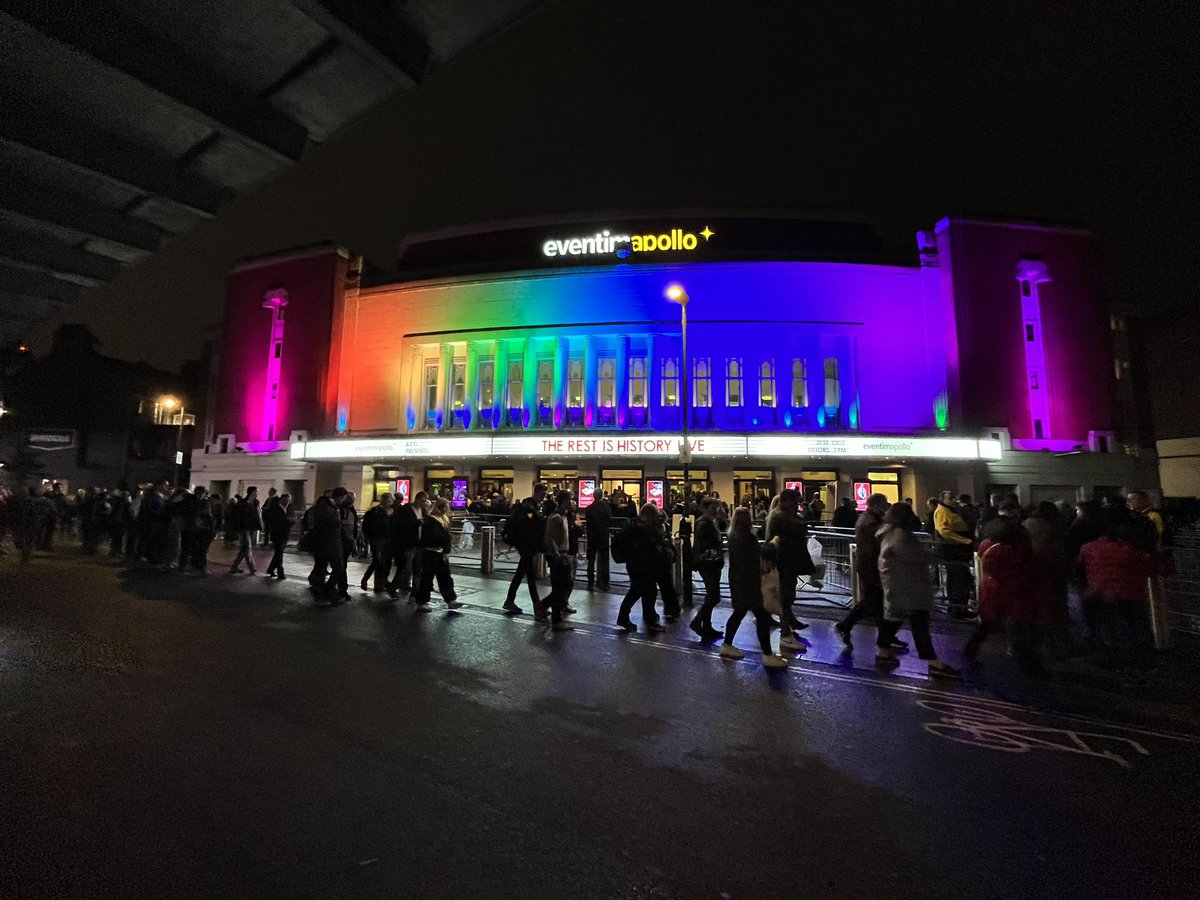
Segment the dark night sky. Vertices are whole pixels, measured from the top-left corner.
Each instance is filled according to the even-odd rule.
[[[566,2],[551,5],[439,73],[416,92],[388,102],[354,129],[253,198],[236,201],[220,217],[109,286],[81,307],[110,352],[170,365],[191,354],[220,318],[223,274],[234,259],[331,238],[387,269],[404,232],[510,217],[605,210],[715,207],[795,209],[875,221],[891,249],[911,249],[913,232],[954,211],[1079,223],[1099,233],[1109,265],[1110,299],[1144,308],[1195,307],[1200,238],[1197,214],[1198,131],[1197,4],[1152,3],[892,3]],[[157,339],[144,339],[148,318]]]

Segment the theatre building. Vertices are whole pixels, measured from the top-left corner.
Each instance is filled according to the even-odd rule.
[[[322,490],[344,483],[365,507],[382,491],[430,490],[460,507],[481,491],[524,497],[537,479],[572,490],[586,503],[595,487],[658,503],[685,484],[737,500],[798,484],[833,507],[844,496],[860,501],[873,491],[922,501],[945,487],[979,496],[993,489],[1017,492],[1024,501],[1074,499],[1158,484],[1153,454],[1123,444],[1114,400],[1123,362],[1114,358],[1113,324],[1100,294],[1097,243],[1087,232],[1029,224],[947,219],[919,235],[909,259],[884,258],[868,229],[794,219],[665,217],[572,224],[552,223],[432,236],[402,244],[399,279],[368,285],[354,258],[334,247],[310,248],[242,263],[229,276],[221,355],[205,444],[193,453],[194,479],[224,494],[272,485],[308,504]]]

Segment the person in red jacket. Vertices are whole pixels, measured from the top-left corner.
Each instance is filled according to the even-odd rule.
[[[1144,548],[1140,532],[1144,527],[1128,509],[1118,507],[1109,511],[1109,524],[1105,535],[1084,545],[1079,556],[1084,583],[1083,608],[1091,635],[1109,648],[1118,642],[1119,623],[1123,623],[1127,632],[1127,640],[1137,661],[1144,660],[1152,640],[1148,616],[1147,581],[1159,573],[1159,560]]]
[[[981,535],[980,553],[983,569],[978,612],[981,622],[965,647],[964,654],[968,659],[975,659],[987,635],[1009,626],[1014,654],[1022,668],[1029,673],[1039,671],[1040,665],[1037,650],[1043,630],[1053,624],[1053,596],[1048,572],[1039,555],[1035,553],[1029,534],[1020,524],[1020,506],[1015,500],[1008,500],[1001,505],[1000,515],[986,526]]]

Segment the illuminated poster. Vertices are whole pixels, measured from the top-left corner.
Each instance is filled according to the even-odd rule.
[[[862,511],[866,509],[867,505],[867,501],[871,493],[871,484],[868,482],[854,482],[854,496],[857,510]]]
[[[411,491],[411,479],[407,478],[400,478],[395,481],[395,500],[397,504],[405,504],[409,502]]]
[[[585,509],[593,503],[595,490],[595,479],[578,479],[578,505],[579,509]]]
[[[465,509],[467,505],[468,483],[467,479],[454,479],[452,482],[452,488],[451,507],[454,509]]]
[[[785,481],[784,484],[785,489],[796,490],[802,497],[804,494],[803,483],[800,481]]]
[[[664,508],[664,480],[646,480],[647,502],[652,504],[660,509]]]

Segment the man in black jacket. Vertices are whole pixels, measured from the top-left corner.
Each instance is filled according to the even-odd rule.
[[[389,593],[396,598],[400,589],[409,592],[415,591],[419,584],[422,564],[422,554],[420,548],[421,533],[428,496],[425,491],[418,491],[408,503],[396,509],[390,520],[391,534],[391,551],[396,567],[395,574],[389,585]]]
[[[795,489],[785,489],[780,492],[778,509],[768,518],[766,528],[767,540],[776,545],[780,580],[780,601],[782,609],[780,646],[801,653],[807,648],[794,636],[794,632],[805,629],[809,626],[795,617],[792,607],[796,599],[798,578],[802,575],[811,575],[816,571],[808,550],[807,525],[799,513],[800,494]]]
[[[262,521],[256,485],[247,488],[245,497],[238,507],[237,512],[238,520],[236,524],[240,549],[229,570],[231,574],[239,574],[242,561],[246,560],[250,575],[257,574],[253,550],[256,545],[258,532],[262,530]]]
[[[592,504],[583,512],[587,531],[587,585],[589,590],[594,587],[602,591],[607,591],[610,587],[610,533],[612,526],[612,510],[601,489],[597,489]]]
[[[360,587],[364,592],[368,590],[368,582],[374,574],[373,592],[378,594],[388,590],[388,577],[392,562],[392,535],[391,520],[394,515],[392,494],[386,492],[380,495],[378,503],[364,514],[361,525],[363,536],[367,542],[371,553],[371,562],[361,580]]]
[[[620,607],[617,624],[623,631],[632,632],[638,630],[629,617],[635,604],[641,600],[643,625],[647,632],[656,633],[665,630],[655,610],[655,603],[657,595],[656,578],[661,561],[663,539],[658,508],[651,504],[645,504],[632,522],[624,527],[617,538],[624,553],[624,560],[630,581],[630,587]]]
[[[710,616],[720,600],[720,580],[724,562],[724,556],[721,535],[716,523],[717,500],[707,496],[701,502],[701,515],[697,521],[695,531],[694,556],[696,569],[700,574],[705,586],[705,599],[689,627],[704,640],[715,640],[723,637],[723,633],[713,627]]]
[[[283,555],[287,544],[290,531],[295,520],[295,515],[291,503],[290,494],[284,494],[276,498],[269,505],[265,504],[263,514],[265,530],[273,548],[273,555],[266,571],[266,576],[284,580],[285,576],[283,569]]]
[[[526,579],[536,615],[540,615],[541,605],[536,580],[535,558],[541,551],[545,533],[545,521],[541,514],[541,509],[548,487],[540,481],[533,486],[533,495],[520,503],[513,512],[505,528],[512,545],[517,549],[519,556],[517,568],[509,587],[503,610],[507,615],[520,615],[522,611],[515,601],[516,594],[522,579]]]

